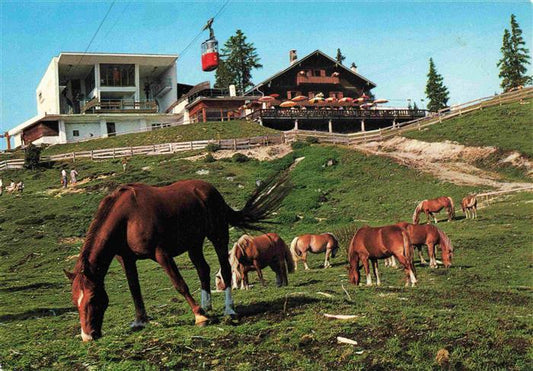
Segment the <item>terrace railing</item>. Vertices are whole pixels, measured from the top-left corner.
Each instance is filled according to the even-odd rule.
[[[155,100],[137,100],[139,101],[128,99],[99,99],[95,98],[90,100],[82,102],[81,112],[86,113],[90,112],[97,113],[154,113],[158,112],[157,104]]]
[[[310,108],[305,110],[299,109],[282,108],[272,109],[262,109],[256,110],[246,117],[253,120],[261,118],[264,119],[396,119],[394,118],[409,119],[420,118],[426,116],[426,110],[394,109],[372,109],[368,110],[358,109],[325,109],[322,107],[317,109]]]

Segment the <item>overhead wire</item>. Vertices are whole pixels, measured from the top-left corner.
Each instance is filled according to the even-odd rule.
[[[199,37],[203,34],[204,30],[203,30],[201,31],[200,31],[178,55],[178,59],[179,58],[184,55],[189,48],[197,41]],[[218,11],[212,18],[213,20],[217,18],[223,11],[226,7],[230,1],[231,0],[227,0],[221,7]]]

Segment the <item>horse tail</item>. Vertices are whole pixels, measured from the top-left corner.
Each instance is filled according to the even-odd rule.
[[[299,237],[295,237],[291,242],[290,247],[290,251],[295,260],[296,258],[302,254],[297,250],[297,244]]]
[[[407,260],[411,266],[414,274],[415,273],[416,274],[413,262],[414,253],[414,249],[408,234],[406,230],[402,228],[401,233],[402,233],[403,243],[403,248],[404,256]]]
[[[289,180],[288,171],[283,171],[274,175],[259,186],[248,199],[243,209],[236,211],[227,205],[227,215],[229,224],[235,227],[245,230],[264,230],[259,224],[264,223],[273,223],[268,221],[271,214],[280,207],[283,200],[288,194],[292,187]]]
[[[423,203],[427,200],[424,200],[420,202],[416,207],[413,214],[412,219],[413,224],[418,224],[419,220],[419,215],[423,206]]]
[[[293,273],[295,270],[295,263],[293,259],[293,255],[291,249],[290,251],[284,240],[280,238],[279,241],[283,248],[284,256],[285,262],[286,260],[287,269],[289,273]],[[291,245],[292,247],[292,242]]]
[[[451,213],[452,220],[453,219],[455,219],[455,208],[453,200],[451,197],[447,197],[450,203]]]

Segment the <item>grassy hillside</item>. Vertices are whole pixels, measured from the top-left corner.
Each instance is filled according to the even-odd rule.
[[[50,155],[55,154],[98,149],[137,146],[185,141],[215,139],[240,138],[258,136],[279,133],[278,131],[258,125],[258,124],[242,120],[237,121],[200,123],[166,128],[147,132],[122,135],[114,137],[96,139],[89,141],[78,143],[59,145],[52,146],[43,151],[43,155]]]
[[[319,269],[324,255],[311,256],[311,272],[300,269],[289,277],[289,287],[276,289],[273,271],[265,269],[268,288],[258,286],[256,275],[249,275],[255,286],[249,291],[235,291],[235,302],[242,317],[237,327],[220,322],[204,328],[195,327],[192,314],[181,296],[175,292],[161,268],[151,261],[138,262],[140,280],[148,313],[152,318],[150,325],[140,332],[130,332],[128,325],[133,319],[133,306],[124,275],[114,261],[105,281],[111,303],[104,321],[104,338],[87,345],[80,341],[78,316],[70,301],[70,287],[61,270],[73,266],[87,228],[101,198],[120,183],[140,181],[161,186],[182,178],[200,178],[214,183],[231,206],[239,209],[253,189],[255,182],[284,167],[297,157],[306,157],[290,174],[295,187],[276,216],[279,225],[271,227],[288,242],[299,233],[335,231],[365,224],[378,225],[409,219],[416,204],[420,199],[447,194],[457,201],[466,193],[479,190],[441,182],[382,158],[366,156],[337,147],[314,146],[303,148],[282,159],[271,162],[192,162],[182,159],[185,154],[131,159],[131,171],[122,174],[120,161],[76,162],[81,179],[92,178],[76,193],[59,191],[58,186],[60,163],[48,170],[37,172],[12,171],[8,176],[26,181],[26,193],[19,197],[8,195],[0,196],[0,340],[0,365],[5,369],[84,369],[88,368],[139,369],[177,368],[226,370],[287,369],[311,370],[334,369],[438,369],[434,356],[440,348],[450,351],[449,367],[463,369],[526,369],[531,362],[530,335],[531,276],[529,271],[532,264],[530,227],[533,204],[531,194],[515,196],[479,212],[480,218],[474,221],[462,219],[440,225],[450,236],[456,249],[452,269],[417,267],[419,286],[413,289],[403,289],[403,272],[381,267],[383,287],[354,287],[348,283],[345,269],[347,240],[343,238],[341,251],[328,270]],[[176,262],[195,297],[199,300],[199,281],[188,256],[179,256]],[[357,314],[357,319],[348,321],[325,321],[322,313]],[[214,317],[219,319],[223,309],[223,294],[213,294]],[[218,267],[212,247],[206,243],[206,257],[214,272]],[[359,341],[355,347],[335,343],[338,335]],[[331,157],[339,162],[333,166],[323,166]],[[241,234],[231,230],[232,242]]]
[[[530,157],[533,157],[533,100],[529,99],[520,104],[519,102],[495,107],[491,107],[448,120],[430,127],[421,131],[415,131],[404,134],[409,138],[432,142],[448,140],[456,141],[462,144],[473,146],[494,146],[506,151],[516,150]]]

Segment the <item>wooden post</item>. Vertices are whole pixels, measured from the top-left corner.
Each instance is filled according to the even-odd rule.
[[[91,160],[94,160],[94,154],[92,149],[91,152]]]
[[[383,139],[382,130],[383,129],[379,128],[379,131],[380,141],[384,140]]]
[[[130,157],[133,157],[133,149],[130,145]]]
[[[365,124],[364,120],[365,119],[361,120],[361,132],[365,132]]]
[[[11,150],[10,136],[7,131],[6,133],[5,131],[5,135],[4,133],[7,143],[7,150]]]
[[[169,143],[169,152],[172,153],[172,143]]]
[[[298,125],[298,119],[295,119],[295,123],[294,130],[297,131],[299,130]]]
[[[233,139],[233,149],[236,150],[237,148],[237,146],[236,139]]]
[[[330,119],[328,122],[328,132],[331,133],[333,132],[332,124],[332,120]]]
[[[112,152],[113,156],[113,159],[115,159],[116,154],[115,149],[114,147]]]
[[[72,157],[74,163],[76,159],[76,155],[75,152],[72,153],[73,156]]]
[[[193,150],[193,141],[190,141],[190,149]]]

